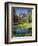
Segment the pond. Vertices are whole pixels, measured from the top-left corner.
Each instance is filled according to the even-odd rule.
[[[21,28],[17,28],[16,30],[16,34],[20,34],[21,32],[21,34],[26,33],[32,33],[32,30]]]
[[[14,36],[18,37],[21,36],[32,36],[32,29],[31,28],[29,29],[25,28],[27,29],[23,28],[16,28],[14,31]]]

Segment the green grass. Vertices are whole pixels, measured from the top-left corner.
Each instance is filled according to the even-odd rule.
[[[32,36],[32,34],[30,33],[26,34],[16,34],[16,36]]]
[[[25,23],[18,24],[17,27],[20,28],[18,27],[23,28],[28,28],[32,27],[32,23],[31,23],[23,22]]]

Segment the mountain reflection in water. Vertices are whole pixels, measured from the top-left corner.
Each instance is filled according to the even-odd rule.
[[[17,28],[16,30],[16,34],[19,34],[22,33],[20,34],[25,33],[32,33],[32,30],[21,28]]]

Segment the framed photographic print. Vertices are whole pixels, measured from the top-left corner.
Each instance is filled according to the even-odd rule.
[[[16,2],[6,2],[5,5],[5,42],[6,44],[15,43],[22,43],[33,42],[37,42],[37,4],[24,3]]]

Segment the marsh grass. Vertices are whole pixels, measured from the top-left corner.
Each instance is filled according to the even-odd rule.
[[[26,34],[16,34],[17,38],[19,36],[32,36],[32,34],[30,33]]]

